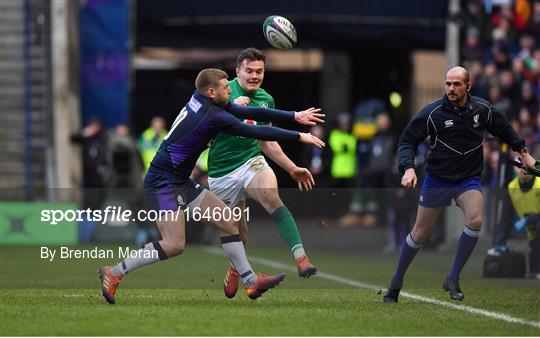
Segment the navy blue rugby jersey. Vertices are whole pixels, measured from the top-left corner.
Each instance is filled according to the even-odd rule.
[[[162,173],[173,175],[180,179],[188,179],[201,152],[207,148],[210,141],[220,132],[252,138],[271,141],[285,141],[298,140],[299,132],[268,126],[246,124],[241,121],[248,118],[262,122],[282,122],[294,120],[294,112],[264,108],[242,106],[230,103],[223,107],[218,106],[196,90],[190,100],[177,116],[169,132],[165,137],[151,163],[149,172]]]

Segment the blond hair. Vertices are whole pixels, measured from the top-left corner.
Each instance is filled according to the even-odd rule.
[[[207,68],[209,69],[204,69],[199,72],[195,81],[195,86],[198,91],[203,94],[210,88],[219,86],[219,81],[222,79],[228,79],[227,73],[222,70],[213,68]]]

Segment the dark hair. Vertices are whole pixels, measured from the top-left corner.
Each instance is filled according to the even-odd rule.
[[[228,80],[228,76],[223,70],[211,68],[207,68],[209,69],[204,69],[199,72],[195,81],[195,86],[198,91],[203,94],[211,87],[216,87],[219,85],[219,81],[224,78]]]
[[[256,48],[253,47],[242,50],[237,57],[237,66],[239,69],[243,60],[256,61],[263,61],[264,64],[266,60],[264,53],[260,50]]]

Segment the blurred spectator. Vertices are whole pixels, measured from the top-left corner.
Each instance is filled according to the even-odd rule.
[[[525,69],[523,60],[518,58],[516,58],[512,60],[512,71],[514,75],[517,82],[521,82],[524,78],[525,73]]]
[[[145,130],[139,137],[139,146],[141,150],[145,171],[149,168],[151,162],[161,143],[168,132],[165,128],[165,122],[163,118],[158,116],[152,118],[150,127]]]
[[[491,52],[493,61],[498,71],[506,70],[510,70],[512,65],[509,53],[508,48],[505,44],[501,43],[500,43],[493,45]]]
[[[530,82],[524,81],[521,86],[521,93],[518,103],[519,109],[526,108],[531,118],[533,122],[538,113],[539,109],[539,103],[538,99],[535,94],[533,86]],[[531,122],[531,126],[533,125]]]
[[[329,136],[328,143],[332,152],[331,172],[332,186],[336,188],[344,188],[341,192],[340,196],[345,196],[345,200],[340,200],[340,206],[349,204],[351,200],[352,190],[354,186],[356,175],[356,164],[357,160],[356,156],[357,144],[357,140],[355,136],[351,134],[351,123],[349,113],[340,113],[337,117],[337,128],[332,130]],[[359,221],[358,216],[353,213],[349,212],[341,218],[340,225],[348,226],[351,224],[355,224]]]
[[[328,143],[332,152],[331,177],[332,177],[334,187],[352,188],[354,181],[356,170],[356,139],[351,133],[351,128],[350,117],[348,113],[342,113],[337,116],[338,128],[332,130],[330,134]]]
[[[106,166],[106,149],[107,135],[102,126],[101,122],[97,119],[92,118],[86,127],[79,133],[71,135],[71,141],[82,146],[82,162],[83,168],[82,187],[83,199],[80,208],[96,210],[102,207],[105,197],[105,193],[104,188],[106,184],[105,178]],[[93,240],[96,224],[88,219],[84,219],[78,224],[79,242],[88,242]]]
[[[138,145],[135,139],[130,135],[129,128],[126,124],[118,124],[110,136],[107,145],[106,161],[107,165],[107,201],[115,201],[115,204],[122,205],[127,209],[138,211],[145,208],[145,203],[143,191],[143,181],[144,165]],[[156,238],[157,234],[156,230],[152,222],[146,222],[137,220],[137,227],[134,240],[136,244],[149,242],[148,240]]]
[[[129,132],[129,127],[125,124],[119,124],[114,131],[109,137],[107,144],[106,162],[107,164],[107,186],[114,188],[125,188],[134,189],[142,191],[142,177],[144,170],[144,164],[136,141],[131,136]]]
[[[386,219],[386,207],[387,193],[386,188],[390,187],[390,178],[388,174],[389,170],[392,166],[395,150],[395,138],[391,129],[391,121],[389,115],[385,112],[376,115],[376,121],[378,130],[371,142],[369,147],[370,151],[370,155],[367,167],[359,172],[365,182],[365,186],[368,190],[367,195],[366,214],[363,218],[363,224],[366,226],[372,226],[378,223],[385,223]]]
[[[317,187],[328,187],[330,184],[330,168],[332,160],[332,156],[328,147],[321,149],[311,145],[305,145],[302,151],[301,158],[301,165],[309,170],[313,176]],[[312,127],[310,131],[313,135],[324,141],[326,140],[325,132],[322,126],[318,125]]]
[[[526,28],[527,32],[533,36],[536,37],[536,43],[540,44],[540,1],[534,1],[533,6],[532,13],[529,19],[529,21]]]
[[[519,97],[518,90],[517,86],[516,86],[514,74],[509,70],[501,71],[498,78],[502,91],[503,95],[511,100],[512,105],[516,106]]]
[[[471,27],[467,29],[465,45],[462,49],[462,58],[469,61],[479,61],[483,60],[484,53],[484,49],[480,42],[480,36],[479,38],[480,33],[476,27]]]
[[[482,4],[480,0],[468,0],[463,17],[464,18],[463,23],[464,30],[466,31],[470,28],[474,28],[479,31],[480,44],[483,46],[491,41],[490,33],[491,35],[491,21],[488,15],[483,9]]]
[[[107,139],[106,133],[103,129],[101,122],[96,119],[91,119],[86,127],[80,133],[71,135],[71,141],[82,146],[83,177],[82,188],[88,188],[97,189],[84,194],[84,208],[88,207],[98,209],[101,205],[101,192],[97,190],[105,187],[105,181],[104,177],[105,171],[105,151]]]
[[[472,88],[470,94],[476,96],[486,98],[489,94],[489,90],[493,85],[498,83],[497,80],[497,71],[495,65],[492,63],[486,64],[479,73],[476,70],[477,67],[483,67],[481,66],[475,66],[475,63],[473,63],[474,77],[475,78],[471,77],[471,81],[476,84]]]
[[[520,49],[517,55],[515,56],[519,59],[524,60],[532,57],[535,44],[534,37],[528,34],[526,34],[520,37]]]
[[[518,120],[520,127],[520,131],[524,128],[525,128],[531,125],[533,121],[531,117],[530,111],[525,107],[522,107],[519,111],[518,116]]]
[[[512,106],[511,102],[508,98],[502,95],[501,87],[497,84],[493,84],[490,89],[489,100],[497,111],[504,115],[509,121],[514,117],[512,113]]]

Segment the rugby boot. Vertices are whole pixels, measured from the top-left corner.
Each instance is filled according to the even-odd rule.
[[[257,280],[255,284],[247,288],[246,287],[246,292],[249,298],[254,300],[261,296],[265,292],[269,289],[273,288],[278,285],[279,285],[281,281],[285,278],[286,274],[284,273],[268,276],[260,274],[257,274]]]
[[[447,276],[443,284],[443,289],[448,292],[451,298],[451,299],[461,301],[464,299],[464,295],[460,288],[459,279],[459,278],[455,279],[448,277]]]
[[[232,298],[236,295],[238,288],[238,284],[240,280],[240,276],[238,272],[234,266],[230,265],[229,266],[226,276],[224,280],[224,292],[227,298]]]
[[[121,282],[124,276],[114,275],[112,272],[110,266],[105,266],[100,268],[98,272],[100,280],[102,292],[103,296],[109,304],[115,304],[115,293],[118,286]]]
[[[298,271],[298,275],[302,278],[308,278],[313,275],[317,274],[317,268],[311,264],[307,256],[303,256],[299,257],[296,261]]]
[[[397,288],[390,286],[387,290],[387,291],[383,297],[383,301],[386,303],[397,303],[400,291],[401,288]]]

